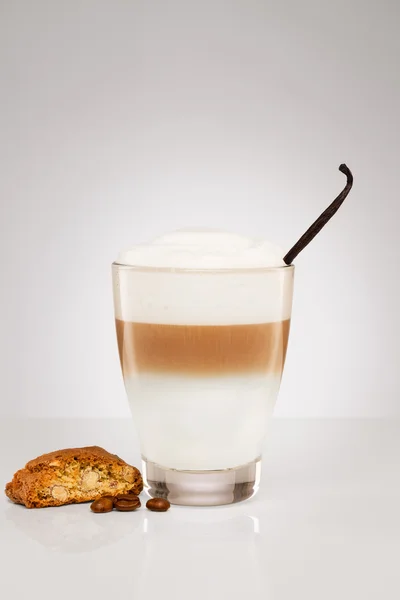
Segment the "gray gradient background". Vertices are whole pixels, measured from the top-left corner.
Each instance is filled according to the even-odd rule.
[[[336,218],[298,259],[292,331],[287,364],[276,414],[283,416],[400,416],[398,361],[399,158],[400,154],[399,3],[395,1],[201,1],[166,0],[114,1],[0,1],[1,134],[0,139],[1,256],[1,414],[20,416],[129,416],[118,362],[113,320],[110,265],[120,248],[169,230],[189,225],[221,227],[270,238],[288,248],[341,189],[346,180],[336,169],[345,161],[355,174],[355,188]]]

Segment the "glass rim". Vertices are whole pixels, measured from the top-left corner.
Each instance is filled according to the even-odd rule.
[[[277,272],[282,271],[294,271],[295,265],[293,264],[274,267],[247,267],[225,268],[202,268],[162,267],[135,265],[130,265],[114,261],[112,264],[112,268],[139,272],[160,273],[165,273],[208,274],[217,273],[221,274],[238,273],[246,273],[250,274],[259,273]]]

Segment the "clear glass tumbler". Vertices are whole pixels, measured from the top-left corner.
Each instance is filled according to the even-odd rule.
[[[143,473],[150,496],[168,498],[171,503],[198,506],[230,504],[253,496],[259,485],[262,447],[267,425],[277,399],[285,358],[290,326],[294,272],[294,267],[199,270],[138,267],[113,263],[113,284],[116,325],[119,353],[126,391],[139,438],[143,462]]]

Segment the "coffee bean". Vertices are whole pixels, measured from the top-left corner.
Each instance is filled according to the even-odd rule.
[[[114,497],[114,503],[119,500],[137,501],[139,498],[137,495],[124,493],[125,494],[119,494],[115,496]]]
[[[92,503],[90,507],[93,512],[98,513],[104,513],[111,512],[113,509],[113,501],[112,499],[108,497],[103,497],[105,498],[100,498],[96,500]]]
[[[146,504],[146,507],[150,510],[156,512],[163,512],[167,511],[170,507],[170,503],[168,500],[161,498],[153,498],[149,500],[148,500]]]
[[[133,511],[139,508],[141,505],[140,499],[137,497],[130,497],[124,496],[126,497],[114,500],[114,505],[115,509],[119,511],[126,512]]]

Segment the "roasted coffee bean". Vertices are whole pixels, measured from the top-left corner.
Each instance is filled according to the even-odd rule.
[[[132,506],[136,506],[136,508],[139,508],[141,506],[139,498],[136,496],[131,497],[133,498],[126,498],[128,497],[122,498],[118,498],[115,500],[114,501],[114,506],[116,506],[117,502],[122,503],[120,502],[124,502],[127,504],[132,504]]]
[[[104,497],[96,500],[92,503],[90,507],[93,512],[98,513],[104,513],[111,512],[113,509],[113,501],[114,500],[109,497]]]
[[[131,501],[135,500],[139,500],[139,498],[137,495],[129,493],[122,493],[124,494],[119,494],[115,496],[114,497],[114,502],[118,500],[127,500]]]
[[[137,495],[129,494],[120,494],[116,496],[115,495],[113,502],[114,502],[114,506],[115,508],[117,502],[122,501],[126,501],[130,503],[138,504],[137,507],[140,507],[141,505],[139,497]]]
[[[163,512],[167,511],[170,507],[170,503],[168,500],[161,498],[153,498],[149,500],[148,500],[146,504],[146,506],[149,510],[157,512]]]
[[[133,511],[139,508],[141,505],[140,499],[137,497],[127,497],[121,498],[114,500],[114,505],[115,509],[119,511],[126,512]]]

